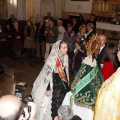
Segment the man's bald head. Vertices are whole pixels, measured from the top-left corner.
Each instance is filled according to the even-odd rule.
[[[5,95],[7,96],[2,96],[4,97],[0,98],[0,117],[5,120],[15,120],[19,118],[21,114],[22,110],[22,104],[20,100],[20,98],[19,100],[16,96],[10,95]]]
[[[100,47],[104,46],[105,45],[107,41],[107,37],[103,34],[104,35],[99,35],[100,39]]]

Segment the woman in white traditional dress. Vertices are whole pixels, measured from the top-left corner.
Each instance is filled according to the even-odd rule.
[[[120,120],[120,66],[115,73],[110,77],[106,80],[100,89],[97,97],[95,108],[94,120]],[[119,47],[117,54],[119,62],[120,62],[120,49]],[[120,42],[119,45],[120,47]],[[109,71],[109,68],[108,69]]]
[[[66,93],[69,91],[68,80],[69,82],[68,65],[68,57],[67,53],[68,47],[66,42],[59,40],[61,41],[57,41],[53,46],[50,54],[48,58],[39,75],[34,83],[32,91],[32,95],[35,103],[37,107],[37,114],[36,119],[39,120],[54,120],[55,117],[58,116],[57,113],[58,108],[60,107],[62,103]]]
[[[104,81],[101,73],[100,72],[99,67],[98,69],[97,63],[95,59],[95,56],[98,52],[100,46],[99,45],[99,40],[100,42],[99,36],[93,36],[86,47],[87,53],[87,57],[85,57],[79,70],[71,86],[71,92],[68,92],[65,97],[63,102],[62,105],[71,105],[71,106],[73,110],[74,115],[78,115],[82,120],[93,120],[94,110],[95,103],[97,94],[99,89]]]

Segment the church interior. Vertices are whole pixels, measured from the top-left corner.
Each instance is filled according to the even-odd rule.
[[[0,120],[67,120],[120,120],[120,98],[119,94],[120,90],[120,0],[0,0]]]
[[[96,32],[98,35],[101,34],[105,34],[107,37],[109,42],[117,44],[119,39],[120,39],[120,0],[0,0],[0,24],[4,30],[6,23],[7,19],[9,19],[11,14],[14,14],[15,17],[18,21],[23,30],[24,28],[27,20],[30,19],[35,20],[33,21],[38,22],[40,18],[46,16],[48,12],[50,12],[52,17],[56,19],[56,20],[60,18],[63,20],[63,26],[66,27],[69,21],[73,18],[78,18],[79,20],[84,19],[84,22],[88,20],[91,14],[95,14],[96,16]],[[1,95],[14,94],[15,94],[15,88],[16,84],[20,82],[24,82],[27,83],[27,87],[24,93],[25,94],[30,94],[32,87],[32,86],[40,71],[43,65],[42,60],[43,59],[35,59],[37,58],[28,59],[24,56],[25,51],[23,51],[21,59],[14,59],[9,51],[4,51],[5,48],[10,48],[11,46],[11,42],[9,41],[0,41],[0,65],[3,66],[4,71],[5,72],[0,74],[0,91]],[[115,13],[119,14],[119,22],[117,23],[113,23],[111,22],[114,14],[117,14]],[[73,76],[72,71],[70,71],[71,80],[72,82]]]

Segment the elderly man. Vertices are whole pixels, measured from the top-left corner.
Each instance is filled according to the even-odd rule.
[[[107,37],[103,34],[103,35],[98,36],[100,37],[100,48],[99,52],[96,57],[96,60],[99,68],[103,67],[102,66],[102,59],[105,47],[107,41]]]
[[[39,23],[37,24],[37,27],[36,26],[35,41],[36,41],[36,57],[40,58],[40,55],[41,55],[41,57],[43,57],[44,58],[45,55],[45,40],[46,40],[46,37],[45,37],[44,32],[45,32],[45,24],[44,24],[44,19],[42,18],[39,19]],[[41,47],[41,51],[40,51],[40,47]],[[41,54],[40,53],[41,53]]]
[[[57,21],[57,27],[59,32],[57,40],[63,40],[63,36],[64,36],[65,29],[62,25],[62,21],[63,20],[59,19]]]
[[[53,120],[81,120],[81,118],[79,116],[75,115],[73,115],[73,111],[71,107],[67,105],[63,105],[59,107],[58,112],[58,116],[54,118],[56,119]]]
[[[34,120],[36,112],[35,104],[31,102],[28,103],[29,107],[30,105],[31,107],[32,108],[30,114],[31,114],[30,116],[27,110],[27,107],[26,109],[22,107],[24,106],[23,105],[20,99],[15,96],[11,95],[5,95],[7,96],[2,96],[4,97],[0,98],[0,119],[3,120],[3,119],[6,120],[25,120],[29,118],[29,120]],[[25,118],[22,114],[23,112],[23,110],[24,109],[25,114]]]
[[[94,25],[92,23],[88,23],[87,25],[87,29],[86,42],[88,42],[94,34],[94,30],[92,29],[94,29]]]

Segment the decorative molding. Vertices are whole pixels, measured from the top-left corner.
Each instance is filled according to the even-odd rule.
[[[100,1],[96,0],[93,0],[92,5],[92,13],[96,14],[97,16],[110,17],[116,12],[116,8],[119,4],[120,6],[120,0],[98,0]]]
[[[68,16],[72,14],[73,15],[79,16],[81,13],[82,15],[85,20],[89,19],[90,13],[84,13],[76,12],[72,12],[68,11],[70,12],[66,11],[63,11],[63,18],[69,19],[68,18],[70,17]]]

